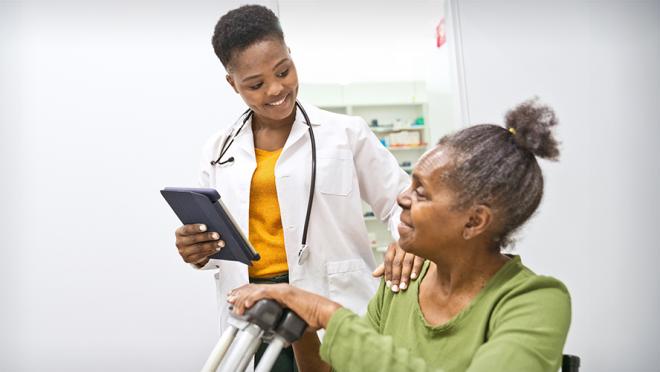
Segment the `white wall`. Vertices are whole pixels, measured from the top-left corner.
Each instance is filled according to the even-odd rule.
[[[440,67],[431,65],[429,56],[435,52],[435,27],[442,17],[444,0],[382,1],[329,1],[279,0],[279,12],[286,39],[297,65],[299,77],[303,83],[347,83],[377,81],[407,81],[426,80],[430,72],[447,76]]]
[[[660,137],[660,1],[499,1],[459,0],[470,119],[471,123],[502,122],[504,111],[530,96],[537,95],[554,107],[561,123],[557,134],[562,141],[562,154],[559,164],[543,164],[546,175],[546,196],[538,215],[523,233],[518,249],[527,265],[539,272],[563,279],[571,291],[573,302],[573,321],[565,352],[581,355],[584,371],[659,371],[660,367],[657,338],[660,333],[660,275],[657,268],[660,261],[660,249],[656,235],[660,218],[660,174],[658,141]]]

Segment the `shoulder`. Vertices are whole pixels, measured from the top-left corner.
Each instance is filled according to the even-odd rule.
[[[559,280],[550,276],[538,275],[521,263],[518,258],[518,262],[512,262],[514,274],[504,282],[500,284],[499,288],[494,289],[497,293],[497,301],[493,310],[494,320],[505,318],[509,319],[517,316],[531,316],[567,325],[570,321],[571,313],[571,299],[567,287]]]
[[[385,326],[385,322],[400,319],[405,319],[411,310],[417,307],[419,292],[419,287],[428,270],[431,261],[427,260],[424,263],[417,280],[411,282],[409,288],[405,291],[395,293],[386,285],[384,277],[381,279],[379,288],[369,304],[368,313],[368,317],[373,327],[382,331]]]
[[[551,276],[541,275],[536,274],[530,269],[519,261],[515,263],[520,269],[517,275],[513,279],[511,293],[528,293],[533,294],[536,296],[544,297],[552,294],[564,298],[569,301],[570,301],[569,291],[562,281]]]
[[[202,148],[202,152],[205,157],[213,156],[218,150],[231,131],[232,127],[219,130],[215,132],[211,135],[207,137],[203,144]]]

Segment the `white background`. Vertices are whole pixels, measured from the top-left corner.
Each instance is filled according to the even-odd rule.
[[[242,111],[243,104],[224,82],[224,72],[209,44],[215,20],[237,2],[107,2],[103,3],[0,1],[0,230],[3,248],[0,263],[0,369],[10,371],[183,371],[199,369],[216,338],[216,307],[211,273],[195,272],[182,263],[173,245],[173,230],[178,223],[157,192],[162,186],[195,184],[200,146],[211,133],[224,127]],[[460,1],[470,118],[472,122],[500,122],[505,110],[535,93],[553,106],[561,120],[559,135],[564,145],[560,164],[543,164],[547,177],[546,198],[538,216],[524,233],[517,250],[532,269],[564,279],[573,296],[574,319],[566,351],[581,355],[585,371],[656,371],[660,362],[654,337],[660,333],[657,317],[660,289],[658,243],[653,239],[658,219],[658,129],[659,79],[659,9],[657,1]],[[344,37],[332,46],[359,62],[344,65],[357,76],[411,80],[421,75],[419,67],[408,67],[397,53],[413,43],[397,37],[402,31],[390,25],[402,9],[370,1],[372,8],[347,2],[340,5],[360,11],[336,22],[337,26],[353,27],[364,14],[361,38]],[[317,58],[330,52],[325,44],[316,53],[306,48],[314,33],[327,42],[334,30],[328,26],[314,30],[314,17],[324,19],[331,11],[317,12],[299,4],[295,23],[284,14],[291,1],[282,4],[283,20],[303,80],[315,83],[339,68],[335,58]],[[357,53],[363,49],[377,53],[389,47],[393,56],[368,65]],[[406,2],[424,8],[429,2]],[[373,30],[373,43],[364,46]],[[295,36],[301,29],[307,37]]]

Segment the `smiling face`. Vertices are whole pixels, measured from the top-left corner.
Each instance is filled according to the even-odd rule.
[[[469,236],[473,212],[471,208],[460,209],[456,208],[457,194],[450,186],[446,178],[453,167],[453,159],[450,151],[444,151],[441,147],[437,147],[421,157],[413,172],[411,186],[398,196],[398,204],[403,208],[398,229],[400,235],[399,244],[406,251],[422,257],[431,259],[444,252],[448,252],[461,246]]]
[[[233,56],[227,67],[227,81],[253,111],[258,119],[268,121],[280,121],[288,119],[292,120],[295,113],[295,105],[298,89],[298,79],[296,69],[287,47],[282,41],[274,39],[266,39],[255,43]]]

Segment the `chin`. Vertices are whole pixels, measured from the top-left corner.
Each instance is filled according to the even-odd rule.
[[[414,248],[410,241],[400,238],[398,241],[399,247],[408,253],[413,253],[414,255]]]

